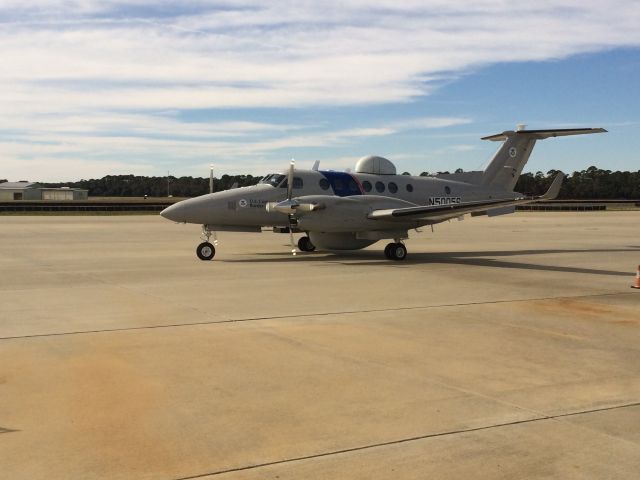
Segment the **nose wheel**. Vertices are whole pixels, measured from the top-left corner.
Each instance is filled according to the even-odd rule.
[[[205,261],[212,260],[215,255],[215,249],[214,245],[208,242],[203,242],[197,246],[196,253],[199,259]]]
[[[400,261],[405,259],[407,255],[407,250],[404,244],[400,242],[396,242],[394,243],[390,243],[386,246],[384,251],[386,258],[391,260]]]
[[[213,259],[215,255],[216,250],[214,245],[218,244],[216,233],[209,230],[208,225],[202,225],[202,234],[201,238],[205,241],[198,245],[196,249],[196,253],[199,259],[205,261],[209,261]],[[214,239],[213,244],[209,242],[209,238],[210,238],[213,233]]]

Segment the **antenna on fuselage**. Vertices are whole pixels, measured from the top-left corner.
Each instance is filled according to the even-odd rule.
[[[312,168],[313,171],[318,171],[319,169],[320,161],[318,160],[316,160],[313,165]]]
[[[214,165],[212,164],[210,164],[210,169],[209,188],[209,193],[213,193],[213,169]]]

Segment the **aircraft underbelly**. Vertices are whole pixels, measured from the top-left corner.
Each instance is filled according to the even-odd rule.
[[[333,233],[321,232],[309,232],[309,236],[314,246],[320,250],[356,250],[364,248],[376,242],[377,240],[358,239],[354,232]]]

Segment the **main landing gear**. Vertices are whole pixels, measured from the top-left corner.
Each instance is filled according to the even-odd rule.
[[[209,261],[213,259],[216,253],[215,246],[218,242],[215,233],[208,229],[206,225],[203,225],[202,230],[202,236],[201,238],[206,241],[199,244],[196,249],[196,253],[199,259],[205,261]],[[213,244],[208,241],[213,233],[214,239]]]
[[[406,259],[407,254],[407,250],[404,244],[400,242],[396,242],[394,243],[389,243],[385,248],[384,252],[387,259],[398,261]]]
[[[308,236],[304,236],[299,239],[297,244],[300,251],[306,252],[310,252],[314,251],[316,247],[313,245],[309,237]]]

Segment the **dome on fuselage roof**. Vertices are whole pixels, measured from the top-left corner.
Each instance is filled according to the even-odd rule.
[[[396,175],[396,167],[391,161],[383,157],[377,156],[367,156],[360,159],[357,163],[355,169],[355,173],[365,173],[383,175]]]

